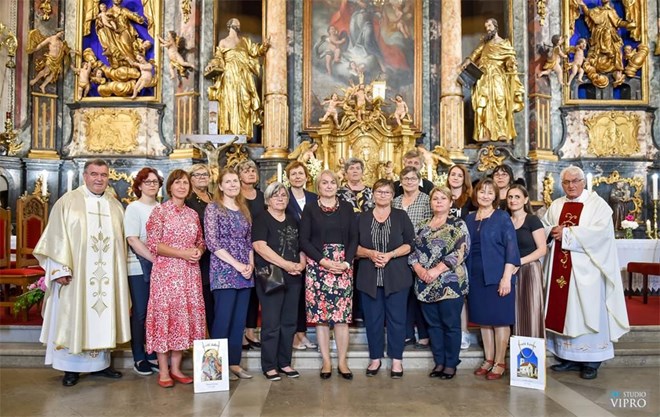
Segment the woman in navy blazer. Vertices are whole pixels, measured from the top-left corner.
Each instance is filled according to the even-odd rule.
[[[286,214],[300,223],[303,210],[307,204],[315,204],[318,199],[317,194],[306,190],[305,187],[309,177],[307,168],[304,164],[297,160],[290,163],[285,169],[290,186],[288,204],[286,208]],[[295,338],[294,336],[293,348],[297,350],[317,349],[317,345],[309,340],[306,334],[307,330],[305,295],[304,287],[300,294],[298,309],[298,317]]]
[[[371,361],[366,371],[367,376],[375,376],[383,363],[381,359],[384,355],[384,344],[383,323],[386,323],[388,357],[392,358],[391,378],[401,378],[403,374],[402,359],[404,347],[407,303],[409,290],[412,284],[412,272],[408,265],[408,258],[415,235],[413,225],[405,211],[391,207],[395,189],[391,180],[381,179],[374,184],[373,191],[376,208],[361,214],[358,221],[359,244],[357,253],[360,258],[355,287],[360,291]]]
[[[515,323],[515,281],[514,270],[521,264],[515,229],[506,211],[496,209],[499,205],[499,189],[492,179],[487,178],[480,181],[475,188],[473,198],[478,210],[468,215],[466,222],[472,243],[467,262],[470,289],[468,296],[468,308],[470,321],[481,326],[485,360],[481,367],[475,371],[475,375],[484,376],[490,380],[501,378],[506,369],[505,359],[507,346],[510,334],[510,326]]]

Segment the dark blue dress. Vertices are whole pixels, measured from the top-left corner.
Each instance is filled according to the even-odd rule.
[[[470,322],[485,326],[500,326],[513,325],[515,321],[515,274],[511,281],[511,292],[502,298],[498,293],[499,282],[503,274],[505,264],[521,265],[515,230],[507,213],[497,209],[490,217],[481,221],[476,221],[476,213],[471,213],[467,216],[466,223],[469,231],[472,244],[467,261],[470,290],[468,296],[468,318]]]

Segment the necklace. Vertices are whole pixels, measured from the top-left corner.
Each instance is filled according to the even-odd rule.
[[[477,222],[477,231],[480,231],[481,226],[484,221],[485,223],[485,220],[489,219],[493,212],[494,212],[494,208],[487,213],[482,212],[478,211],[475,218]]]

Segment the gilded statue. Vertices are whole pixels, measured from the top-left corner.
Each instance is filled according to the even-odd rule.
[[[567,58],[567,56],[564,52],[562,46],[565,38],[560,35],[553,35],[551,39],[552,43],[551,47],[546,46],[548,53],[547,59],[542,68],[541,72],[537,74],[537,78],[540,78],[554,72],[561,86],[564,86],[563,76],[562,60]]]
[[[28,37],[27,53],[30,54],[37,52],[43,48],[48,47],[43,59],[37,60],[35,66],[36,76],[30,82],[30,86],[33,86],[43,79],[39,88],[43,94],[47,86],[51,83],[57,81],[64,67],[69,67],[71,63],[71,50],[64,38],[64,30],[58,29],[54,34],[47,37],[40,32],[39,29],[34,29],[29,32]]]
[[[209,100],[219,101],[218,128],[219,134],[235,134],[253,137],[253,125],[262,125],[262,112],[260,96],[256,86],[255,77],[259,76],[261,68],[259,57],[265,55],[270,46],[270,41],[266,40],[261,44],[252,42],[249,38],[240,36],[240,20],[233,18],[227,21],[228,35],[219,42],[213,57],[206,66],[204,76],[212,78],[213,84],[208,90]]]
[[[581,1],[580,7],[584,15],[586,24],[591,34],[588,53],[583,67],[587,76],[597,88],[606,88],[610,84],[607,75],[611,73],[614,77],[613,86],[616,87],[625,81],[622,52],[623,44],[622,39],[618,32],[619,27],[631,30],[636,29],[636,24],[622,19],[611,5],[609,0],[602,0],[602,6],[596,6],[590,9]]]
[[[629,77],[634,77],[637,73],[637,72],[643,65],[649,52],[649,47],[643,44],[639,44],[636,49],[629,45],[624,46],[623,52],[623,56],[626,62],[624,74]]]
[[[486,34],[479,45],[460,67],[464,70],[472,61],[483,73],[474,86],[472,93],[472,107],[474,111],[474,131],[473,138],[478,142],[503,140],[508,141],[517,136],[512,113],[521,111],[524,106],[524,89],[517,72],[517,64],[515,52],[509,40],[501,38],[498,34],[498,22],[493,18],[486,20],[485,25]]]
[[[437,174],[437,170],[440,165],[449,166],[453,164],[453,161],[449,157],[449,152],[444,148],[440,146],[436,146],[432,151],[428,151],[425,147],[421,146],[417,146],[417,149],[422,157],[424,161],[424,165],[428,167],[430,166],[433,172]]]
[[[317,160],[316,151],[318,150],[319,144],[315,142],[304,140],[288,155],[288,160],[296,160],[306,165],[310,160]]]
[[[154,74],[155,66],[147,57],[153,45],[153,41],[146,36],[141,37],[135,25],[139,25],[148,28],[149,33],[152,37],[153,19],[153,9],[152,0],[141,0],[143,8],[141,15],[122,6],[124,0],[112,0],[112,5],[108,8],[106,4],[96,0],[83,0],[83,37],[91,34],[91,25],[94,24],[97,38],[103,55],[107,61],[107,65],[96,56],[94,50],[90,49],[83,58],[90,64],[92,71],[91,81],[98,85],[97,90],[100,97],[107,97],[114,96],[135,98],[142,89],[156,86],[158,79]]]
[[[630,28],[630,37],[637,41],[641,41],[642,27],[642,0],[622,0],[623,6],[624,6],[625,18],[626,21],[634,24],[635,26]]]
[[[170,63],[169,62],[170,74],[170,78],[173,80],[177,78],[177,73],[179,78],[188,78],[188,72],[194,70],[194,66],[185,60],[180,51],[182,48],[183,38],[179,37],[175,31],[169,31],[166,39],[158,35],[162,47],[166,49]]]
[[[10,30],[7,26],[0,22],[0,47],[5,47],[7,51],[8,60],[6,64],[6,67],[11,69],[15,68],[15,64],[14,57],[16,56],[17,46],[17,37]]]

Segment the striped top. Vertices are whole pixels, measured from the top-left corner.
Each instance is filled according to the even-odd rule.
[[[391,231],[391,225],[390,216],[388,216],[384,223],[379,223],[374,216],[371,227],[371,232],[373,245],[376,251],[383,253],[387,252]],[[376,268],[377,274],[376,276],[377,280],[377,287],[384,287],[383,275],[384,277],[384,268]]]

